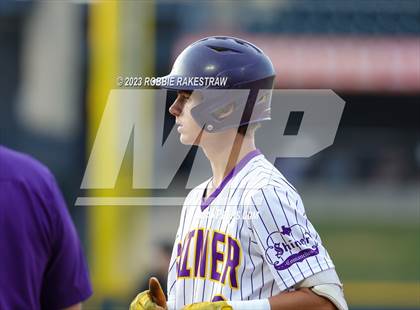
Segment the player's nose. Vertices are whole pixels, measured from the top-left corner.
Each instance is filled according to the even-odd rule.
[[[170,114],[176,117],[180,115],[182,112],[183,106],[180,101],[181,100],[176,99],[172,105],[170,106],[169,111]]]

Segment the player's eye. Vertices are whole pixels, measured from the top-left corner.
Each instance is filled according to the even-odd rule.
[[[190,95],[183,93],[179,93],[178,96],[178,100],[179,98],[180,102],[185,104],[189,99],[190,97]]]
[[[178,91],[178,95],[180,95],[186,98],[189,98],[191,96],[192,92],[190,91]]]
[[[185,104],[186,103],[188,99],[183,96],[179,96],[178,100],[179,100],[180,103]]]

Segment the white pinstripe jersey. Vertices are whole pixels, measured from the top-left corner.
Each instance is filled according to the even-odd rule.
[[[317,233],[307,217],[300,197],[294,188],[284,177],[257,149],[245,156],[210,197],[204,200],[202,196],[210,179],[194,188],[185,199],[169,268],[168,281],[168,301],[175,304],[176,309],[182,309],[183,305],[205,301],[263,299],[290,289],[297,283],[315,273],[335,267],[332,262]]]

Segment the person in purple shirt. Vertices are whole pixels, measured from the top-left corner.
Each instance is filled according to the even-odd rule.
[[[81,302],[91,296],[92,292],[87,266],[77,234],[60,191],[53,176],[46,167],[30,157],[0,146],[0,309],[81,309]]]

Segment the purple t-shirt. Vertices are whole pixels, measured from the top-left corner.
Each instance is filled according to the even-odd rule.
[[[52,174],[43,165],[26,155],[12,151],[0,145],[0,309],[61,309],[78,303],[88,298],[92,293],[87,266],[85,261],[77,234],[59,189]]]

